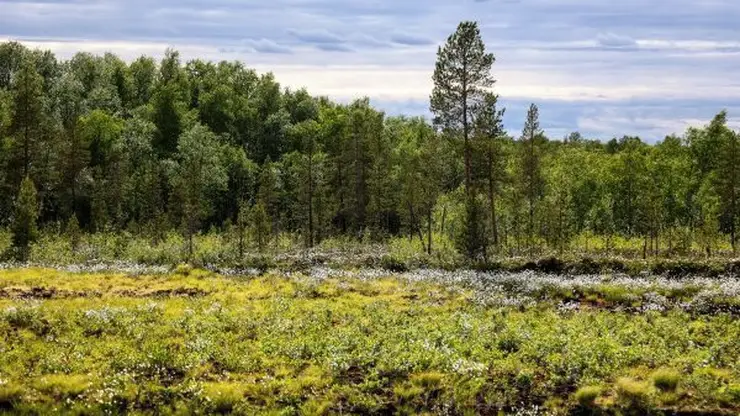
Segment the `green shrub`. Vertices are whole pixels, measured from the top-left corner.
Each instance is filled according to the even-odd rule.
[[[80,395],[86,390],[90,383],[87,377],[83,375],[50,374],[42,377],[35,383],[35,388],[43,393],[48,395],[56,399],[74,398]]]
[[[392,272],[395,272],[399,273],[408,271],[408,268],[404,262],[395,258],[387,255],[382,257],[381,262],[381,267]]]
[[[675,391],[678,385],[680,379],[680,375],[677,371],[669,369],[663,369],[655,372],[652,377],[653,382],[654,386],[662,391],[666,392],[671,391]]]
[[[577,402],[583,407],[589,408],[595,406],[595,401],[602,393],[602,388],[598,386],[583,386],[577,390],[574,396]]]
[[[444,378],[444,374],[437,372],[426,372],[424,373],[417,374],[411,377],[411,381],[413,385],[418,386],[422,388],[427,391],[432,390],[439,388]]]
[[[626,408],[634,410],[645,409],[649,407],[651,398],[651,392],[648,383],[639,381],[631,378],[619,378],[616,383],[616,389],[620,403]]]
[[[723,405],[727,407],[731,407],[740,405],[740,383],[731,383],[720,388],[715,395],[718,401]]]
[[[193,267],[190,265],[185,263],[181,263],[175,267],[174,272],[176,274],[184,276],[188,276],[193,270]]]
[[[12,409],[17,402],[20,402],[24,395],[24,391],[22,387],[13,383],[0,384],[0,409]]]
[[[245,398],[245,391],[243,386],[238,383],[230,382],[218,382],[216,383],[206,383],[203,388],[203,393],[210,403],[209,407],[215,412],[220,413],[231,413],[237,405]]]
[[[507,331],[509,332],[504,333],[497,343],[498,349],[506,353],[515,353],[519,351],[520,347],[522,341],[519,335],[512,331]]]

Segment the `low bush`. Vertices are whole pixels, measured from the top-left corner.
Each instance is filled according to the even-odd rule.
[[[585,408],[591,408],[595,406],[595,402],[598,397],[602,394],[603,389],[599,386],[593,386],[584,386],[580,388],[575,392],[574,397],[577,403],[581,406]]]
[[[51,374],[43,376],[36,381],[35,388],[41,392],[51,397],[56,400],[71,399],[81,395],[91,384],[87,376],[74,374],[70,375],[62,374]]]
[[[245,389],[241,384],[234,382],[216,382],[214,383],[205,383],[203,387],[203,396],[207,403],[207,407],[213,412],[226,414],[232,412],[245,397]]]
[[[23,400],[24,391],[23,387],[17,384],[11,382],[11,383],[6,382],[6,383],[0,385],[0,410],[4,409],[6,410],[11,409],[18,403]]]
[[[642,411],[647,409],[650,407],[652,394],[648,383],[629,378],[624,377],[618,379],[616,382],[616,389],[620,405],[629,410],[634,411]]]
[[[652,378],[654,386],[660,390],[664,392],[670,392],[675,391],[679,383],[681,376],[677,371],[670,369],[661,369],[652,374]]]

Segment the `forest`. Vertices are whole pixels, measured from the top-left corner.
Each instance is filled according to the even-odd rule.
[[[282,234],[291,234],[300,245],[309,248],[334,236],[378,242],[401,236],[418,240],[421,250],[432,253],[439,238],[452,241],[458,252],[470,257],[530,255],[600,247],[606,253],[623,243],[637,256],[735,253],[740,191],[738,133],[728,128],[724,110],[704,127],[689,128],[682,136],[672,135],[653,145],[627,136],[606,141],[590,140],[575,132],[563,138],[547,138],[539,124],[537,104],[532,103],[520,135],[507,134],[494,90],[494,55],[487,52],[474,24],[464,25],[439,49],[430,108],[434,118],[389,116],[371,106],[367,98],[344,104],[300,90],[283,89],[271,73],[259,74],[239,62],[183,61],[177,51],[168,49],[160,63],[145,55],[129,63],[110,53],[98,57],[81,51],[65,62],[49,51],[31,50],[14,41],[0,46],[0,224],[13,232],[14,256],[22,256],[39,234],[72,230],[89,233],[120,232],[157,237],[175,229],[189,240],[200,233],[234,231],[246,235],[246,244],[262,248]]]

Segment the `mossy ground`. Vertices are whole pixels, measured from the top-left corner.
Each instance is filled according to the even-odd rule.
[[[730,415],[740,411],[740,320],[729,314],[691,314],[678,309],[637,313],[598,308],[563,310],[544,300],[530,307],[484,306],[471,301],[474,295],[465,288],[386,277],[370,280],[349,277],[317,279],[298,273],[247,278],[229,277],[183,266],[171,274],[145,275],[68,273],[46,269],[0,270],[0,412],[94,414],[111,413],[363,414],[497,414],[534,406],[551,414],[641,414],[646,412],[693,411]]]

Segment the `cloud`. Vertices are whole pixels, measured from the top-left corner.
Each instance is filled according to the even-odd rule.
[[[433,40],[426,37],[410,34],[396,34],[391,37],[391,41],[397,44],[414,46],[423,45],[430,45],[435,43]]]
[[[342,44],[334,44],[329,43],[325,44],[318,44],[314,46],[319,50],[327,52],[352,52],[355,50],[350,47],[346,45]]]
[[[344,42],[344,40],[335,34],[325,30],[313,31],[309,31],[289,30],[288,33],[289,33],[300,41],[313,44],[336,44]]]
[[[179,49],[184,59],[241,60],[262,72],[273,71],[283,86],[306,86],[311,92],[345,100],[366,95],[383,108],[426,115],[437,45],[445,40],[461,20],[478,20],[488,49],[497,56],[493,71],[498,81],[495,88],[508,108],[505,122],[513,133],[518,131],[529,101],[541,104],[542,125],[551,136],[560,137],[563,132],[580,129],[605,139],[627,133],[656,138],[711,117],[724,106],[740,115],[740,83],[734,75],[740,65],[740,45],[736,23],[740,17],[740,3],[730,0],[672,0],[669,6],[637,0],[596,0],[585,2],[574,0],[481,1],[415,0],[273,0],[269,2],[226,0],[160,0],[0,0],[0,37],[21,40],[31,46],[51,49],[66,59],[79,50],[101,53],[112,51],[129,60],[145,53],[159,57],[169,45]]]
[[[254,51],[262,53],[285,54],[289,54],[293,51],[289,48],[276,43],[268,39],[261,39],[257,40],[246,40],[244,43],[251,47]]]
[[[633,39],[629,37],[625,36],[621,36],[613,33],[600,33],[597,37],[598,44],[604,47],[611,48],[633,48],[638,46],[637,42]]]

